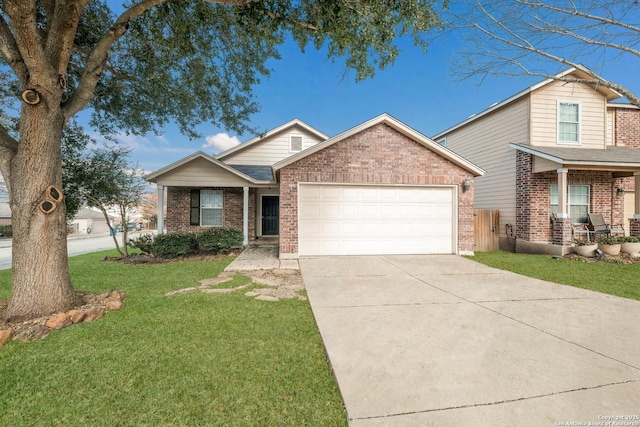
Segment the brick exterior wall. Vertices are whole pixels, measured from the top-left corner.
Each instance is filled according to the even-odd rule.
[[[283,168],[280,172],[280,254],[298,254],[298,200],[297,187],[299,182],[326,182],[352,184],[361,184],[456,185],[460,186],[470,173],[384,124],[379,124],[361,132]],[[465,193],[459,187],[458,196],[458,251],[473,251],[473,187]]]
[[[533,156],[518,150],[516,157],[517,166],[516,191],[516,237],[533,242],[547,242],[566,241],[566,229],[560,226],[556,231],[561,236],[554,236],[554,231],[550,219],[550,184],[557,184],[557,173],[554,171],[532,174]],[[602,213],[606,222],[616,224],[623,223],[623,204],[624,198],[616,194],[616,186],[622,181],[618,179],[614,180],[612,172],[602,171],[578,171],[570,170],[567,177],[569,185],[590,185],[590,211],[596,213]]]
[[[616,145],[626,146],[640,148],[640,109],[616,108],[615,113],[615,135]]]
[[[616,145],[640,148],[640,109],[615,108],[615,135]],[[613,220],[614,225],[620,223],[624,225],[626,231],[630,226],[628,218],[624,218],[623,211],[624,208],[623,203],[624,197],[619,196],[616,205],[615,203],[616,214]],[[635,185],[635,181],[634,177],[617,179],[614,183],[614,190],[618,187],[628,191],[634,191]],[[638,194],[636,197],[640,197]]]
[[[225,188],[215,187],[199,188],[177,187],[169,187],[167,190],[167,213],[165,221],[167,232],[196,232],[210,227],[190,226],[190,190],[196,189],[223,190],[223,226],[234,227],[243,230],[243,188]],[[255,204],[256,198],[256,190],[250,187],[249,192],[249,240],[255,239],[256,233]]]

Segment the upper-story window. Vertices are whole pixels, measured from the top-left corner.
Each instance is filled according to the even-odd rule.
[[[298,152],[302,151],[303,145],[303,137],[298,135],[291,135],[290,138],[290,146],[289,150],[292,152]]]
[[[447,145],[447,138],[445,137],[436,141],[438,144],[444,147],[448,146]]]
[[[574,102],[558,101],[558,144],[580,144],[580,130],[581,108],[579,103]]]

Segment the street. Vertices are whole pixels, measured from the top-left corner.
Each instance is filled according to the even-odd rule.
[[[111,249],[115,249],[115,245],[112,237],[107,235],[93,235],[78,237],[70,237],[67,243],[68,253],[69,257],[77,255],[105,250]],[[0,270],[11,269],[11,265],[12,239],[0,239]],[[122,236],[118,233],[118,243],[121,244]],[[129,236],[139,235],[140,233],[129,232]]]

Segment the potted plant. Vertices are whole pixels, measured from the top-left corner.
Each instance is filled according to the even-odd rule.
[[[619,237],[608,235],[602,235],[597,238],[598,248],[607,255],[614,256],[620,255],[621,247],[621,242]]]
[[[591,242],[586,239],[577,239],[573,242],[575,243],[574,252],[579,255],[585,257],[593,257],[598,246],[595,242]]]
[[[640,236],[626,236],[621,238],[621,251],[629,254],[633,257],[637,257],[640,256]]]

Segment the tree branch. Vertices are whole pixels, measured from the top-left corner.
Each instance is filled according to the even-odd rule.
[[[18,143],[7,131],[4,126],[0,125],[0,148],[4,148],[5,150],[9,150],[8,154],[12,155],[16,153],[18,148]]]
[[[36,20],[36,0],[5,0],[5,12],[9,18],[15,45],[20,47],[20,52],[22,60],[25,64],[28,75],[27,79],[31,79],[37,75],[45,76],[52,72],[42,45],[38,30],[38,26]]]
[[[572,10],[568,10],[563,8],[546,4],[539,1],[533,2],[526,0],[515,0],[515,2],[533,8],[542,8],[567,15],[575,16],[597,21],[602,24],[606,24],[616,26],[630,30],[634,32],[640,32],[640,27],[625,23],[615,19],[608,18],[579,11],[575,5],[574,5]]]
[[[25,85],[28,79],[28,73],[27,68],[22,58],[12,33],[3,16],[0,15],[0,53],[4,59],[14,72],[21,82]]]
[[[53,13],[47,18],[47,27],[45,49],[49,54],[49,62],[59,75],[65,74],[68,62],[73,50],[73,44],[82,12],[90,0],[70,0],[56,2],[54,11],[48,9],[47,14]]]
[[[548,27],[542,27],[538,30],[558,35],[570,37],[588,44],[607,48],[611,48],[623,51],[640,57],[640,51],[631,47],[617,43],[599,41],[592,38],[581,35],[574,32],[554,25],[548,24]]]
[[[0,125],[0,172],[2,173],[10,195],[10,185],[11,181],[10,172],[10,164],[18,149],[18,142],[12,137],[8,133],[4,126]]]

